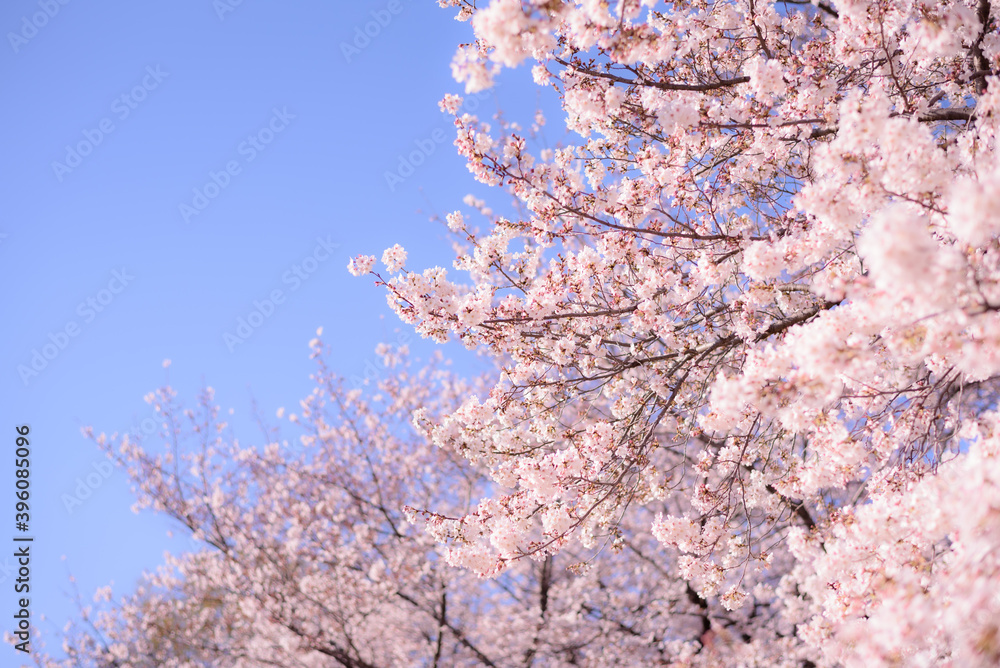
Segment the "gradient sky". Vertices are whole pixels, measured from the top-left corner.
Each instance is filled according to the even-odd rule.
[[[13,554],[15,425],[31,425],[31,606],[34,623],[50,641],[75,610],[70,573],[86,603],[95,589],[113,582],[116,595],[130,591],[143,571],[161,564],[164,550],[187,550],[187,538],[166,538],[171,522],[150,513],[133,514],[126,475],[115,470],[69,511],[64,500],[105,461],[98,449],[79,432],[85,424],[107,433],[141,429],[154,414],[141,397],[167,381],[191,404],[202,384],[212,385],[222,408],[233,408],[236,433],[254,443],[258,434],[250,419],[251,398],[267,416],[280,406],[294,407],[310,391],[308,344],[318,326],[337,352],[332,366],[346,376],[362,374],[378,341],[394,341],[401,326],[370,279],[351,278],[345,268],[349,255],[376,254],[397,241],[409,251],[408,267],[449,266],[453,256],[443,228],[428,217],[460,208],[465,193],[484,195],[451,145],[454,129],[435,104],[447,92],[462,92],[449,73],[455,45],[470,39],[470,28],[428,0],[338,2],[237,0],[166,2],[11,0],[0,7],[2,103],[0,253],[3,309],[0,372],[5,455],[0,470],[0,555]],[[479,111],[499,106],[527,126],[537,98],[526,69],[504,78]],[[243,344],[229,346],[223,338],[276,288],[285,298]],[[384,174],[441,129],[447,137],[413,174],[390,190]],[[0,629],[12,630],[16,597],[4,557],[0,557]],[[367,44],[356,35],[380,15],[384,22]],[[37,375],[27,374],[36,351],[51,355]],[[18,665],[23,656],[4,646],[0,665]],[[414,341],[414,352],[424,357],[432,346]],[[200,202],[194,190],[215,196]],[[295,281],[296,265],[308,276]]]

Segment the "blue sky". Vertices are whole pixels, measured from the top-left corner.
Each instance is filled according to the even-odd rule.
[[[141,398],[167,379],[191,404],[203,383],[215,387],[218,404],[233,408],[236,431],[252,441],[251,398],[270,416],[278,406],[293,406],[309,392],[308,342],[319,325],[337,352],[332,366],[346,376],[362,374],[378,341],[395,341],[400,324],[370,280],[351,277],[345,268],[349,256],[401,243],[410,252],[409,267],[449,266],[453,256],[442,227],[428,217],[460,208],[465,193],[483,194],[450,144],[455,132],[435,104],[445,93],[461,92],[448,67],[456,45],[470,39],[470,28],[428,0],[278,3],[255,0],[196,0],[180,3],[13,0],[0,7],[1,46],[3,214],[0,218],[0,268],[4,284],[0,384],[8,453],[0,467],[0,517],[9,522],[0,544],[13,538],[15,425],[31,426],[31,609],[34,623],[48,636],[74,614],[69,573],[87,602],[95,588],[114,582],[116,593],[128,592],[144,569],[156,568],[165,549],[184,550],[187,540],[167,539],[168,521],[151,514],[132,515],[126,475],[114,470],[69,510],[64,499],[101,472],[102,454],[79,433],[84,424],[106,432],[142,429],[153,413]],[[497,104],[528,126],[536,96],[525,69],[483,98],[481,111]],[[442,129],[446,138],[409,177],[389,188],[385,175]],[[277,289],[283,299],[242,344],[225,338]],[[16,600],[13,579],[0,559],[0,629],[11,629]],[[22,657],[4,646],[0,664],[15,665]],[[432,346],[415,342],[416,354],[426,355]]]

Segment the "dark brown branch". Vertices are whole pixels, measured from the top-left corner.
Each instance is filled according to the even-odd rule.
[[[970,58],[973,71],[976,72],[990,69],[990,64],[982,49],[982,43],[989,29],[990,23],[991,4],[989,0],[979,0],[977,11],[977,17],[981,23],[982,27],[975,41],[970,48]],[[986,78],[976,78],[976,89],[979,94],[985,93],[987,86]]]
[[[917,121],[922,122],[963,121],[967,122],[975,118],[976,114],[976,108],[959,107],[961,108],[946,108],[932,109],[918,116]],[[805,139],[815,139],[834,134],[839,130],[837,126],[822,128],[814,128]],[[983,76],[992,73],[991,71],[986,71]],[[893,114],[890,116],[900,116],[903,114]]]
[[[548,606],[549,593],[551,586],[552,562],[552,555],[546,557],[542,564],[540,580],[540,613],[544,619]]]
[[[492,661],[468,640],[463,631],[457,628],[452,624],[435,609],[434,617],[436,621],[451,632],[459,643],[471,651],[482,664],[496,668],[498,666]],[[423,609],[416,600],[401,591],[397,591],[396,595],[402,599],[410,603],[419,609]]]
[[[719,89],[749,82],[751,77],[745,76],[740,76],[729,79],[721,79],[717,82],[701,84],[692,84],[657,81],[642,79],[629,79],[615,75],[577,67],[562,59],[555,57],[555,61],[579,73],[608,80],[627,85],[636,85],[650,87],[671,91],[685,91],[702,92]]]
[[[444,624],[439,622],[438,635],[437,635],[433,666],[436,668],[439,664],[442,652],[444,632]],[[447,619],[447,591],[442,589],[440,605],[439,620]]]
[[[918,121],[923,122],[954,121],[971,121],[975,116],[975,108],[942,108],[940,109],[933,109],[926,112],[918,117]]]
[[[311,641],[310,636],[306,633],[293,622],[288,622],[283,625],[293,633],[307,642],[310,648],[324,655],[329,656],[346,668],[378,668],[373,664],[369,663],[360,658],[355,658],[346,650],[332,642],[320,644]]]
[[[708,612],[708,603],[691,587],[690,583],[686,583],[686,594],[689,601],[698,607],[701,611],[699,616],[702,626],[700,635],[702,636],[711,630],[711,624]]]
[[[787,4],[807,5],[811,5],[826,13],[834,18],[839,18],[839,13],[830,5],[824,2],[814,3],[809,0],[780,0]]]

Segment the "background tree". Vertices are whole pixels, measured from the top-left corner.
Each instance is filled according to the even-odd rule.
[[[67,660],[39,659],[46,666],[329,666],[369,667],[411,665],[664,665],[701,651],[709,661],[731,654],[791,664],[801,647],[788,628],[782,637],[773,635],[774,614],[765,605],[748,614],[732,614],[697,596],[662,554],[648,527],[652,516],[644,508],[620,524],[615,545],[598,556],[570,546],[557,555],[519,562],[491,581],[446,564],[435,541],[404,518],[406,503],[464,512],[492,487],[485,473],[451,450],[435,446],[415,432],[409,418],[418,407],[425,419],[440,419],[483,383],[460,381],[438,361],[411,373],[404,350],[381,347],[386,373],[365,389],[350,389],[325,366],[323,343],[313,340],[316,389],[301,403],[302,411],[285,417],[304,432],[298,444],[284,439],[261,419],[262,443],[255,448],[236,441],[207,388],[194,409],[185,409],[169,386],[147,396],[163,423],[162,451],[143,449],[124,436],[98,434],[93,438],[129,472],[140,506],[167,513],[204,548],[169,560],[136,591],[96,614],[88,606],[64,643]],[[111,601],[111,588],[104,588],[95,599]]]

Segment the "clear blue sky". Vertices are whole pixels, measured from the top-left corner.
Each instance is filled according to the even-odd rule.
[[[141,398],[166,380],[161,361],[170,358],[170,383],[190,402],[203,383],[214,386],[222,408],[234,407],[237,433],[251,440],[257,435],[249,420],[251,396],[268,415],[280,406],[293,407],[309,390],[308,342],[319,325],[338,352],[333,366],[344,375],[362,374],[377,342],[395,339],[400,324],[370,280],[350,277],[345,268],[349,254],[376,253],[398,241],[410,251],[409,267],[449,266],[453,256],[440,225],[428,221],[428,211],[453,211],[467,192],[481,193],[452,147],[453,128],[435,104],[446,92],[461,92],[448,67],[457,43],[470,40],[469,28],[428,0],[287,3],[246,0],[220,15],[221,0],[162,3],[11,0],[0,7],[2,100],[0,255],[3,313],[0,377],[4,454],[0,472],[0,556],[13,552],[14,525],[14,426],[29,423],[32,432],[31,487],[31,608],[34,621],[49,638],[74,612],[68,575],[73,572],[85,602],[96,588],[113,581],[117,593],[129,592],[142,571],[160,565],[164,549],[184,550],[188,542],[165,537],[170,522],[151,514],[132,515],[126,475],[116,470],[70,513],[63,502],[103,459],[98,450],[79,433],[84,424],[109,433],[137,428],[153,413]],[[448,137],[410,177],[390,191],[384,173],[439,128]],[[536,98],[525,71],[497,88],[498,103],[527,125]],[[223,336],[276,288],[286,300],[232,351]],[[0,569],[0,630],[11,630],[16,598],[12,578]],[[366,25],[377,35],[345,56],[344,49]],[[51,356],[37,375],[26,375],[35,351]],[[21,657],[4,646],[0,665],[17,665]]]

